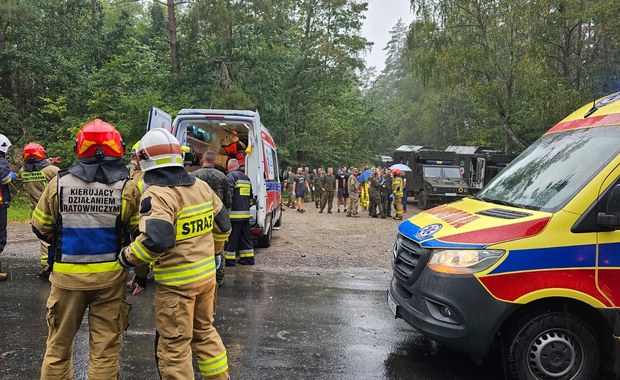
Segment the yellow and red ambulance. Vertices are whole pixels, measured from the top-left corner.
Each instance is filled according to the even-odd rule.
[[[619,366],[620,308],[620,93],[615,93],[582,107],[552,128],[519,156],[476,195],[448,205],[440,206],[416,215],[400,224],[393,251],[393,276],[387,295],[388,304],[395,317],[403,319],[429,338],[482,359],[492,353],[501,353],[508,379],[596,379],[602,370],[613,370]]]

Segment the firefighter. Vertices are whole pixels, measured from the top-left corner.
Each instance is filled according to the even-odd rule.
[[[41,379],[73,379],[72,351],[74,338],[80,326],[86,309],[88,313],[90,359],[88,371],[88,379],[117,379],[119,375],[119,354],[123,333],[127,327],[131,305],[126,299],[125,281],[127,274],[117,262],[117,256],[123,241],[137,225],[138,217],[139,190],[133,181],[128,180],[129,173],[121,159],[124,153],[124,146],[120,133],[110,124],[97,119],[82,127],[77,136],[74,148],[79,161],[67,170],[61,172],[51,180],[38,201],[31,220],[34,231],[40,239],[52,245],[54,258],[50,276],[51,289],[47,304],[48,339],[41,372]]]
[[[11,144],[10,140],[4,135],[0,133],[0,253],[2,253],[5,247],[7,240],[7,210],[10,205],[11,196],[8,184],[16,179],[16,174],[10,170],[10,166],[5,156]],[[8,278],[7,273],[3,272],[0,267],[0,281],[4,281]]]
[[[20,170],[19,177],[24,184],[24,188],[29,195],[31,210],[34,210],[40,197],[50,180],[58,174],[59,168],[49,163],[44,149],[39,143],[31,142],[24,147],[23,154],[24,164]],[[37,275],[42,278],[49,278],[49,273],[48,254],[49,244],[41,240],[40,249],[41,256],[40,261],[41,270]]]
[[[140,167],[138,162],[138,158],[136,152],[139,146],[140,140],[132,146],[131,154],[130,171],[129,177],[138,185],[138,187],[142,195],[146,191],[147,185],[144,183],[143,178],[144,174]]]
[[[250,179],[240,170],[238,161],[232,158],[228,163],[228,173],[227,178],[232,194],[232,204],[230,213],[230,217],[232,226],[232,231],[229,239],[225,246],[224,251],[226,266],[234,266],[237,262],[237,252],[239,257],[238,263],[241,265],[255,265],[253,244],[250,232],[249,220],[250,216],[250,204],[253,196]],[[289,177],[289,181],[294,180]]]
[[[150,131],[142,138],[137,152],[145,181],[149,186],[141,198],[139,235],[129,246],[122,249],[118,257],[119,263],[125,267],[152,265],[156,284],[154,299],[156,322],[156,356],[159,373],[162,379],[193,379],[192,353],[196,355],[200,371],[204,379],[229,379],[227,355],[222,341],[213,324],[216,284],[216,273],[215,253],[220,252],[230,231],[230,222],[226,208],[208,185],[187,172],[184,167],[180,144],[172,134],[162,127]]]
[[[232,198],[226,175],[221,171],[215,168],[216,155],[214,151],[210,150],[206,151],[201,159],[202,167],[192,172],[194,176],[206,182],[220,199],[227,210],[230,210],[232,203]],[[216,281],[219,288],[224,285],[225,265],[220,265],[216,273]],[[222,262],[221,252],[218,256],[217,260]]]
[[[394,197],[395,216],[394,217],[395,220],[403,220],[403,206],[402,201],[404,185],[403,179],[401,173],[399,169],[393,169],[392,173],[394,177],[392,185],[392,189]]]
[[[231,144],[226,145],[222,145],[219,153],[223,155],[227,155],[229,159],[236,159],[239,163],[241,170],[245,170],[245,165],[246,153],[249,153],[248,149],[244,143],[239,140],[238,131],[232,131],[230,137]]]

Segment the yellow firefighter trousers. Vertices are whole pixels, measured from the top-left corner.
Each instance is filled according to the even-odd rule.
[[[122,334],[128,326],[128,318],[131,305],[126,299],[126,289],[125,280],[114,286],[98,290],[67,290],[51,285],[51,291],[47,303],[48,312],[47,319],[49,331],[46,350],[41,372],[41,380],[70,380],[74,379],[73,372],[72,355],[74,338],[82,322],[83,316],[88,306],[88,321],[90,337],[89,341],[90,355],[88,374],[88,380],[114,380],[119,379],[119,353],[122,341]]]
[[[397,217],[395,218],[402,218],[403,216],[403,211],[402,196],[394,196],[394,202],[393,202],[396,212],[395,216]]]
[[[216,286],[215,275],[208,282],[194,289],[182,290],[157,283],[154,302],[158,337],[157,344],[157,359],[160,376],[164,380],[187,380],[195,378],[192,363],[192,353],[196,355],[201,375],[205,379],[229,380],[226,349],[218,333],[213,325],[214,301]]]
[[[43,241],[40,241],[40,249],[41,257],[40,262],[42,271],[47,271],[49,267],[48,260],[48,250],[49,244]]]

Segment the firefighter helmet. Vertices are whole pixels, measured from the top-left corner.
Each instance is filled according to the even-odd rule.
[[[393,168],[392,173],[394,176],[399,176],[401,172],[400,169],[394,169]]]
[[[94,156],[99,159],[103,159],[105,156],[114,157],[122,157],[124,153],[125,147],[120,134],[114,126],[99,119],[96,119],[83,126],[77,136],[74,149],[79,158],[86,158]]]
[[[1,134],[0,135],[0,152],[6,153],[9,147],[12,145],[10,141],[5,135]]]
[[[40,144],[33,142],[31,142],[24,147],[23,152],[23,157],[25,161],[30,160],[45,159],[46,157],[45,149]]]
[[[183,158],[181,145],[176,138],[168,130],[161,128],[155,128],[144,135],[140,141],[139,147],[136,152],[142,171],[145,172],[155,169],[170,167],[183,167]]]

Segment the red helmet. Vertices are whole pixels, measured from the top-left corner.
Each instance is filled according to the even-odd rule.
[[[401,172],[400,169],[393,169],[392,172],[394,176],[399,176]]]
[[[94,156],[98,154],[111,157],[123,157],[125,147],[120,134],[114,126],[99,119],[96,119],[82,127],[76,138],[75,151],[79,158],[85,158]]]
[[[41,159],[45,159],[46,157],[45,151],[43,147],[39,144],[34,142],[31,142],[24,147],[23,152],[23,156],[24,160]]]

